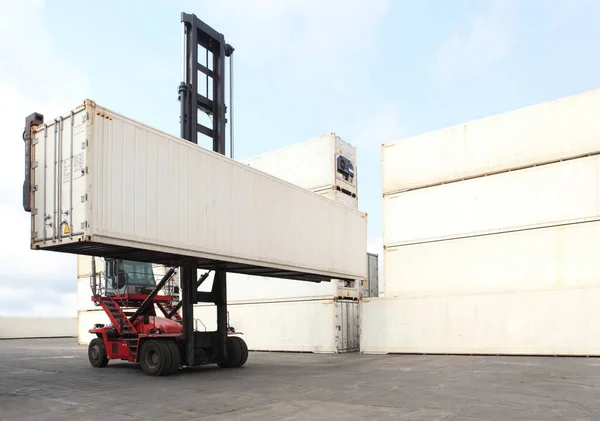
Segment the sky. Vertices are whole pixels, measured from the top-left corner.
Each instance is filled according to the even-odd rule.
[[[381,254],[381,145],[406,137],[594,89],[600,88],[600,56],[596,51],[600,36],[600,3],[589,0],[448,0],[362,0],[146,1],[113,1],[91,2],[27,0],[0,0],[0,124],[3,136],[0,152],[0,218],[3,235],[0,241],[0,316],[76,316],[76,258],[70,255],[29,250],[29,215],[22,210],[23,144],[21,138],[25,117],[35,111],[50,117],[65,112],[87,98],[134,119],[175,135],[179,134],[179,107],[176,90],[181,80],[181,12],[192,13],[225,35],[226,41],[234,46],[234,103],[235,159],[243,159],[333,132],[358,148],[359,209],[368,213],[369,250]]]

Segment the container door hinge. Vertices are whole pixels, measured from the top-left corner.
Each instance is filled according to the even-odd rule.
[[[88,226],[87,221],[85,221],[81,223],[81,228],[82,230],[87,228]]]
[[[86,148],[88,144],[88,140],[86,139],[85,141],[81,143],[81,149],[85,149]]]
[[[32,186],[31,190],[32,192],[36,192],[38,190],[38,186],[37,185],[33,185],[35,186]]]
[[[32,209],[31,214],[32,215],[37,215],[38,213],[38,209]]]
[[[82,123],[88,120],[89,118],[89,113],[86,112],[82,117]]]
[[[85,194],[81,196],[81,203],[83,203],[87,201],[87,194]]]
[[[36,239],[38,237],[37,232],[32,232],[31,237],[32,239]]]

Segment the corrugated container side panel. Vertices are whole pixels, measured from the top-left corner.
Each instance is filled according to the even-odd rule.
[[[312,189],[335,184],[334,156],[335,135],[326,135],[260,155],[241,162],[247,165],[306,189]]]
[[[387,196],[383,199],[384,221],[384,242],[387,246],[429,240],[504,231],[600,218],[600,197],[599,193],[600,155],[578,159],[444,185]]]
[[[600,263],[599,255],[600,221],[513,232],[508,233],[395,247],[386,249],[384,263],[386,290],[388,296],[402,294],[463,293],[474,293],[496,291],[514,291],[599,286]]]
[[[338,352],[336,344],[336,302],[332,300],[317,300],[313,301],[297,301],[273,303],[230,304],[228,308],[230,325],[242,334],[250,350],[265,351],[286,351],[324,353],[334,353]],[[216,329],[216,312],[214,306],[200,305],[194,307],[194,317],[199,320],[198,325],[209,331]]]
[[[382,146],[383,193],[389,193],[472,177],[594,153],[600,152],[600,125],[594,111],[600,107],[600,89],[529,107],[406,139]]]
[[[327,276],[365,278],[367,265],[362,257],[366,250],[366,215],[344,206],[334,204],[314,194],[187,142],[145,126],[98,106],[88,106],[88,145],[85,149],[87,172],[83,182],[84,190],[75,192],[75,197],[88,196],[84,203],[73,202],[85,216],[87,227],[84,232],[95,241],[235,262],[253,264],[320,274]],[[201,211],[197,215],[189,211],[191,202]],[[157,185],[148,186],[148,180],[157,180]],[[53,206],[61,201],[47,200]],[[156,165],[155,156],[160,157],[160,164]],[[42,247],[49,244],[35,243]]]
[[[561,355],[600,355],[600,324],[596,323],[600,316],[600,288],[596,288],[492,294],[484,294],[402,298],[380,298],[363,300],[361,304],[361,352],[369,354],[404,353]]]

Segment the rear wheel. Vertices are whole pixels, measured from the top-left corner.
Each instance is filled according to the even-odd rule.
[[[156,340],[149,340],[142,345],[140,359],[141,367],[145,374],[157,376],[167,374],[171,368],[172,360],[170,349],[164,341]]]
[[[173,341],[168,340],[166,343],[168,347],[171,354],[172,362],[170,369],[168,373],[169,374],[175,374],[179,368],[181,360],[181,357],[179,348],[175,342]]]
[[[245,341],[240,337],[235,336],[233,337],[228,338],[239,342],[241,349],[241,359],[238,365],[236,366],[240,367],[244,365],[248,358],[248,354],[249,354],[247,345]]]
[[[218,363],[219,367],[224,368],[229,368],[238,367],[242,359],[242,348],[239,341],[234,340],[230,337],[228,337],[226,342],[227,360],[223,362]]]
[[[90,362],[92,366],[97,367],[104,367],[108,364],[108,360],[104,342],[102,338],[95,338],[89,343],[88,350],[88,357]]]

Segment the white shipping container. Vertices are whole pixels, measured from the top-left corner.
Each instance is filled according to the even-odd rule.
[[[409,138],[382,146],[383,193],[386,194],[469,178],[544,163],[600,152],[600,123],[596,114],[600,106],[600,89],[552,101]]]
[[[45,317],[0,317],[0,339],[48,338],[73,337],[77,336],[77,320],[73,318]]]
[[[385,290],[388,297],[422,294],[504,292],[600,286],[600,241],[600,221],[567,225],[450,240],[387,248],[384,252]]]
[[[336,186],[347,191],[352,196],[357,197],[357,171],[356,148],[332,133],[254,157],[243,161],[244,164],[311,191]]]
[[[318,278],[361,279],[366,278],[366,215],[186,141],[141,124],[87,100],[72,112],[33,130],[31,175],[32,247],[81,254],[108,255],[147,252],[137,259],[166,264],[183,256],[194,258],[199,267],[211,268],[219,265],[227,271],[243,272],[255,268],[268,268],[271,276],[293,278],[311,274]]]
[[[570,355],[575,356],[600,355],[600,305],[600,287],[590,288],[521,292],[488,294],[444,295],[425,297],[368,298],[361,301],[361,352],[368,354],[405,353],[460,354]]]
[[[91,277],[82,277],[77,279],[77,311],[84,311],[101,309],[101,307],[97,306],[92,302]]]
[[[389,246],[426,241],[552,225],[600,218],[600,155],[577,159],[480,178],[385,196],[383,200],[384,245]]]
[[[254,303],[242,303],[230,304],[228,308],[230,325],[238,332],[242,332],[249,349],[256,351],[279,351],[325,353],[336,353],[358,351],[359,341],[359,311],[358,301],[348,300],[307,300],[305,301],[289,301]],[[194,311],[197,329],[212,331],[216,330],[216,307],[208,305],[196,305]]]
[[[106,325],[111,324],[109,319],[104,310],[100,309],[101,310],[79,311],[78,316],[77,322],[78,326],[78,343],[81,345],[88,345],[91,340],[97,336],[88,332],[93,328],[95,324],[102,324]]]
[[[77,278],[90,277],[92,274],[92,257],[85,255],[77,255]],[[94,257],[95,261],[95,267],[96,273],[104,272],[105,268],[105,263],[103,258],[98,257]]]

